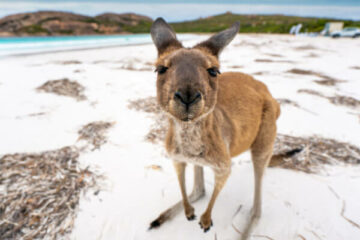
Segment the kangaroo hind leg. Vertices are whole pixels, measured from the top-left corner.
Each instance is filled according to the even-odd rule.
[[[273,150],[273,147],[276,136],[276,124],[277,114],[273,104],[269,101],[265,106],[263,111],[263,115],[262,122],[260,126],[258,134],[254,142],[251,147],[251,151],[254,173],[254,185],[255,183],[254,192],[253,205],[250,218],[243,232],[242,240],[246,240],[259,219],[261,215],[262,209],[262,182],[265,170],[270,162]]]
[[[205,192],[204,177],[203,167],[199,166],[194,166],[194,186],[192,192],[188,197],[188,201],[189,203],[193,203],[205,196]],[[158,227],[168,220],[172,219],[175,216],[181,212],[184,208],[184,206],[183,201],[180,201],[170,207],[159,215],[155,220],[150,223],[150,225],[149,229],[156,228]]]

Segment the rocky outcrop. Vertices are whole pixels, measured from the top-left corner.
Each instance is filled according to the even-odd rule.
[[[152,19],[148,17],[131,13],[120,14],[110,13],[106,13],[96,16],[97,17],[95,18],[101,22],[116,23],[124,25],[136,26],[139,22],[143,21],[144,22],[152,22]]]
[[[35,35],[39,36],[54,35],[84,35],[107,34],[114,34],[125,33],[129,26],[137,26],[140,24],[148,24],[152,22],[151,18],[144,16],[130,13],[126,14],[122,14],[108,13],[93,17],[65,12],[45,11],[40,11],[40,12],[16,14],[5,17],[0,20],[0,36],[24,36]]]

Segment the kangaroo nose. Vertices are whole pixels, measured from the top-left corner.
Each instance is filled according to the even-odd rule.
[[[196,103],[201,99],[201,95],[199,91],[198,93],[197,91],[193,93],[188,92],[184,94],[184,93],[180,91],[176,91],[178,92],[175,92],[174,97],[175,100],[178,100],[188,108],[190,106]]]

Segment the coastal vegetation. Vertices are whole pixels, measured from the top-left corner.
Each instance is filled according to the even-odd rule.
[[[152,22],[152,19],[146,16],[130,13],[123,14],[107,13],[93,17],[64,12],[46,11],[26,13],[11,15],[0,19],[0,36],[64,35],[88,35],[111,34],[138,33],[149,33]],[[178,22],[174,22],[170,24],[178,33],[204,33],[217,32],[223,30],[236,21],[240,21],[241,27],[239,32],[246,33],[288,33],[292,26],[301,23],[303,32],[320,32],[324,27],[327,22],[341,21],[344,22],[344,27],[360,27],[360,21],[344,20],[325,18],[303,17],[279,15],[243,15],[227,12],[227,13],[189,21]]]

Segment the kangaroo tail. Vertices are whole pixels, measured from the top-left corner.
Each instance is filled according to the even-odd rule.
[[[274,155],[273,155],[269,164],[270,167],[273,167],[281,165],[284,161],[285,158],[288,158],[293,156],[299,153],[304,149],[302,148],[296,148],[285,152]]]

